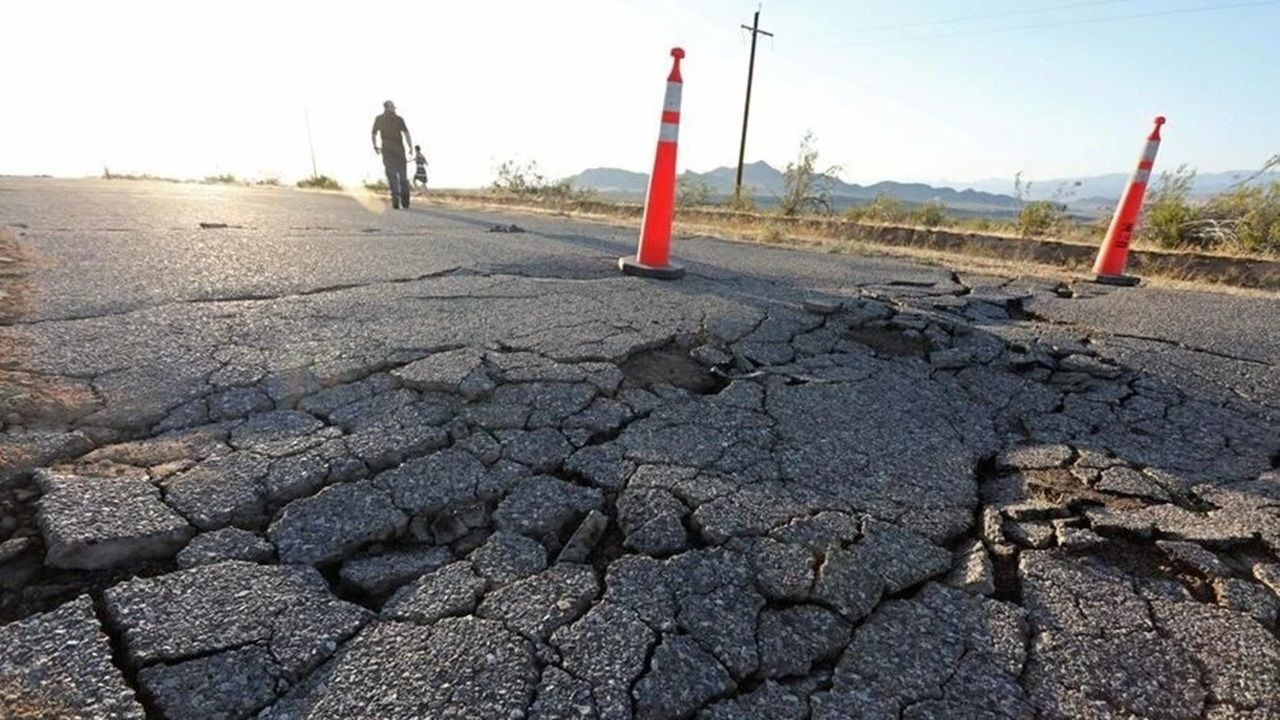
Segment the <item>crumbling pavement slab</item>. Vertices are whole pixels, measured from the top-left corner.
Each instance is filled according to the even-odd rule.
[[[89,596],[82,596],[50,612],[32,616],[0,628],[0,716],[19,718],[65,718],[69,720],[95,720],[99,718],[119,718],[123,720],[141,720],[147,716],[119,669],[113,665],[111,646],[94,613]]]

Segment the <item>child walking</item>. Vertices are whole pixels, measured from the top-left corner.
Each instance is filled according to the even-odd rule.
[[[427,184],[427,160],[423,154],[419,145],[414,145],[414,161],[416,164],[416,170],[413,181],[416,186],[420,183],[420,187],[425,191]]]

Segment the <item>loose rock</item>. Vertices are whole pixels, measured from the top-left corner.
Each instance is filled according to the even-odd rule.
[[[592,510],[598,509],[602,505],[603,499],[600,490],[573,485],[553,477],[543,475],[531,477],[520,481],[508,496],[501,501],[494,515],[494,520],[499,528],[538,538],[556,534]]]
[[[416,582],[400,590],[384,607],[381,614],[386,618],[413,622],[426,625],[433,624],[442,618],[467,614],[474,610],[486,586],[485,580],[477,575],[469,563],[461,560],[441,568],[424,576]]]
[[[42,471],[36,476],[43,493],[38,519],[47,550],[46,562],[54,567],[92,569],[123,565],[148,559],[172,556],[191,538],[195,531],[185,520],[162,502],[159,489],[145,480],[134,478],[91,477]]]
[[[454,559],[448,548],[419,545],[394,549],[374,555],[353,558],[343,563],[339,574],[343,581],[369,595],[378,596],[385,594],[404,584],[442,567]]]

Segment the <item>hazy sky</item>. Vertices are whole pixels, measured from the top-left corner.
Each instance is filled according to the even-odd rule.
[[[309,110],[319,170],[348,180],[382,174],[368,141],[369,127],[383,100],[392,98],[431,160],[433,185],[485,185],[504,159],[537,160],[552,177],[599,165],[645,170],[652,160],[670,46],[686,48],[680,167],[699,170],[736,163],[748,47],[744,30],[755,3],[726,0],[583,0],[338,3],[268,1],[170,2],[15,0],[0,3],[0,173],[84,175],[110,170],[190,177],[217,173],[294,178],[311,173],[303,111]],[[1169,116],[1158,168],[1186,162],[1206,171],[1253,167],[1280,150],[1280,2],[1213,0],[774,0],[763,7],[762,26],[776,33],[758,52],[748,157],[784,165],[806,128],[815,131],[824,161],[840,165],[850,181],[966,179],[1010,176],[1021,169],[1032,179],[1130,170],[1153,114]]]

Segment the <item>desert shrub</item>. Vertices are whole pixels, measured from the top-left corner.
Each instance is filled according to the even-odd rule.
[[[1018,231],[1023,237],[1035,237],[1044,236],[1063,229],[1069,221],[1066,211],[1066,204],[1074,193],[1065,182],[1060,184],[1050,200],[1030,200],[1032,182],[1024,181],[1020,172],[1015,175],[1015,195],[1021,206],[1016,223]]]
[[[757,211],[755,199],[755,188],[744,186],[740,195],[736,196],[730,196],[724,203],[725,208],[735,212],[753,213]]]
[[[712,193],[711,187],[704,179],[688,176],[678,178],[676,190],[676,202],[679,207],[696,207],[710,204]]]
[[[307,178],[298,182],[296,187],[310,189],[335,190],[341,190],[342,186],[337,181],[332,178],[322,174]]]
[[[908,218],[909,212],[904,202],[893,196],[881,192],[869,204],[855,208],[851,208],[849,214],[852,219],[888,224],[905,222]]]
[[[943,224],[946,220],[946,210],[945,205],[938,201],[931,201],[924,204],[913,213],[914,221],[920,225],[930,228],[934,228]]]
[[[1268,255],[1280,255],[1280,179],[1258,184],[1253,182],[1280,165],[1280,155],[1265,162],[1262,169],[1224,192],[1198,203],[1190,198],[1195,172],[1184,165],[1171,172],[1162,173],[1160,180],[1147,199],[1138,235],[1142,240],[1168,249],[1188,249]]]
[[[1195,218],[1195,211],[1187,201],[1195,179],[1195,171],[1182,164],[1172,172],[1164,171],[1146,201],[1145,210],[1138,233],[1139,238],[1164,248],[1179,248],[1188,244],[1189,225]]]
[[[1025,237],[1037,237],[1047,235],[1060,221],[1060,212],[1050,201],[1026,201],[1020,210],[1017,221],[1018,232]]]
[[[1205,241],[1206,237],[1218,242],[1227,250],[1259,254],[1280,254],[1280,180],[1275,180],[1266,185],[1239,187],[1210,199],[1202,208],[1197,219],[1191,223],[1190,233],[1196,245],[1202,247],[1214,247]]]
[[[582,198],[594,196],[594,191],[575,191],[569,178],[551,181],[539,171],[536,161],[532,161],[522,164],[512,159],[500,164],[496,171],[496,177],[492,185],[493,189],[505,193],[526,196],[561,198],[577,197]]]
[[[997,229],[998,225],[996,221],[991,218],[985,217],[979,217],[964,220],[958,223],[959,227],[977,232],[989,232]]]

